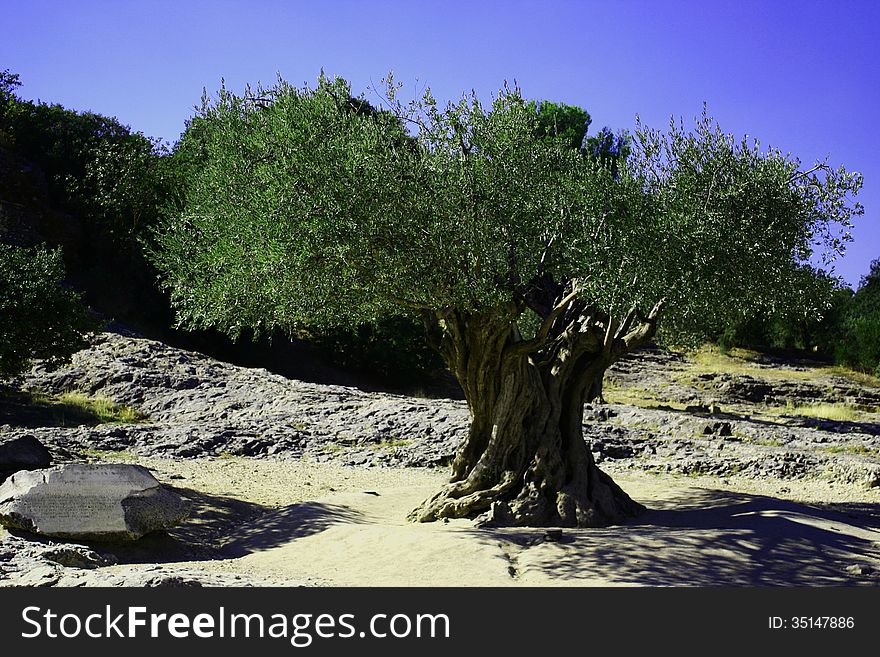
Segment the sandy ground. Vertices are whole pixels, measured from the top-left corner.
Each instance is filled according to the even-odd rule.
[[[627,586],[734,585],[743,586],[880,584],[880,490],[811,482],[696,478],[623,471],[612,474],[630,495],[650,508],[649,513],[624,526],[587,530],[565,530],[561,541],[548,541],[543,529],[478,529],[468,520],[420,524],[407,522],[406,513],[445,482],[446,470],[355,468],[316,462],[221,458],[189,460],[137,459],[162,481],[195,499],[194,518],[172,533],[174,541],[191,546],[211,546],[212,552],[201,560],[175,558],[174,551],[156,557],[156,561],[273,580],[279,583],[342,586]]]

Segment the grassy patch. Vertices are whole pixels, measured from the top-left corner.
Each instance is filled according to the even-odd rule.
[[[838,376],[849,380],[862,386],[880,388],[880,378],[873,376],[870,374],[853,370],[840,366],[832,366],[823,371],[831,376]]]
[[[726,353],[722,353],[720,349],[713,345],[704,345],[698,349],[686,354],[693,364],[695,369],[707,372],[715,373],[730,372],[731,368],[743,372],[750,372],[759,368],[753,361],[757,355],[753,352],[737,348],[732,349]]]
[[[109,399],[101,397],[89,397],[83,393],[73,392],[67,392],[57,398],[57,403],[70,407],[78,408],[92,415],[99,424],[128,424],[144,422],[148,419],[146,415],[128,406],[116,403]]]
[[[704,374],[721,374],[744,375],[756,378],[814,380],[825,372],[823,368],[811,368],[804,370],[772,367],[759,365],[755,360],[761,355],[755,351],[739,348],[734,348],[723,354],[718,347],[713,345],[706,345],[686,355],[693,362],[687,371],[693,375]]]
[[[734,348],[723,354],[716,345],[705,345],[698,350],[684,353],[692,363],[687,371],[690,375],[707,374],[722,374],[747,375],[758,378],[781,380],[818,381],[827,377],[840,377],[862,386],[880,388],[880,379],[867,373],[857,371],[841,366],[830,366],[819,363],[796,369],[760,365],[757,361],[762,355],[758,352],[741,348]]]
[[[392,449],[392,448],[408,446],[411,442],[409,439],[395,437],[391,437],[383,440],[376,444],[376,449]]]
[[[608,403],[630,405],[645,408],[655,408],[662,405],[673,407],[679,410],[683,410],[684,406],[660,397],[655,393],[644,388],[634,387],[622,387],[616,384],[612,381],[605,381],[603,388],[603,396]]]
[[[837,445],[819,448],[824,452],[834,454],[850,454],[864,456],[879,456],[877,451],[860,444],[855,444],[853,445]]]
[[[79,392],[69,392],[56,396],[33,392],[15,392],[0,396],[0,424],[8,424],[18,427],[71,427],[84,425],[91,426],[102,424],[127,424],[144,422],[149,419],[146,415],[132,408],[101,397],[91,397]]]
[[[747,438],[748,442],[754,445],[774,447],[780,447],[784,446],[784,443],[780,441],[775,439],[761,438]]]
[[[835,421],[858,421],[861,417],[861,413],[855,408],[849,405],[840,403],[815,403],[817,404],[797,405],[788,404],[784,412],[794,415],[810,417]]]
[[[87,448],[79,451],[85,458],[101,461],[120,463],[134,463],[138,462],[139,458],[136,454],[126,450],[120,450],[118,451]]]

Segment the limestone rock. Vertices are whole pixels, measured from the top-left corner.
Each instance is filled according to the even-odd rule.
[[[847,573],[851,575],[862,576],[868,576],[873,574],[874,570],[871,566],[864,564],[854,564],[849,566],[845,569]]]
[[[35,470],[49,467],[51,463],[51,456],[47,448],[33,435],[28,434],[13,439],[0,442],[0,483],[13,474],[21,470]]]
[[[40,552],[39,556],[43,559],[70,568],[91,569],[112,565],[118,562],[115,558],[102,555],[84,546],[76,545],[53,545]]]
[[[204,355],[127,334],[105,333],[96,336],[89,348],[75,354],[70,364],[53,370],[39,363],[25,378],[24,388],[57,395],[72,389],[134,407],[150,416],[150,423],[70,427],[0,428],[0,436],[34,435],[51,450],[56,459],[83,460],[91,450],[118,451],[145,457],[180,458],[216,457],[225,454],[254,458],[301,458],[371,467],[420,466],[435,467],[449,464],[468,432],[469,415],[466,402],[456,399],[421,399],[375,391],[289,379],[260,369],[232,366]],[[756,372],[752,377],[733,372],[701,373],[683,355],[648,349],[627,356],[610,368],[606,387],[663,393],[647,407],[615,403],[585,406],[585,438],[604,465],[683,474],[707,474],[765,479],[822,478],[848,485],[880,486],[880,416],[865,415],[864,421],[839,422],[782,414],[776,422],[751,417],[758,410],[821,402],[880,407],[880,391],[815,371],[815,380],[789,380]],[[755,408],[744,397],[762,398],[763,407]],[[793,368],[779,360],[766,369]],[[699,412],[682,413],[680,409],[701,404]]]
[[[135,540],[150,532],[175,526],[189,514],[189,502],[164,487],[142,466],[123,464],[87,465],[83,464],[71,464],[42,470],[17,472],[0,487],[0,525],[57,538],[100,541]]]
[[[732,426],[730,422],[721,422],[718,421],[714,422],[705,423],[702,433],[705,435],[728,436],[732,436]]]

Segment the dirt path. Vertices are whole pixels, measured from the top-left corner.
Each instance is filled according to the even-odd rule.
[[[809,585],[880,584],[880,517],[876,516],[880,492],[815,482],[774,482],[652,475],[636,472],[614,472],[615,479],[635,498],[651,508],[645,516],[626,526],[592,530],[564,530],[561,541],[548,540],[543,529],[478,529],[468,520],[423,524],[407,523],[405,513],[444,482],[444,470],[353,468],[324,463],[226,458],[189,461],[141,459],[160,479],[194,498],[198,506],[197,519],[176,530],[164,554],[155,554],[155,561],[174,567],[276,582],[351,586],[746,585]],[[143,566],[120,565],[104,569],[108,575]],[[201,558],[189,558],[200,548],[207,551]]]

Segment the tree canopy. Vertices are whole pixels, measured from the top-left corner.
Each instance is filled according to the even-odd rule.
[[[62,362],[85,345],[84,334],[98,328],[98,322],[88,314],[77,293],[63,285],[64,272],[59,253],[42,249],[28,250],[0,243],[0,379],[16,375],[25,370],[33,359],[43,359],[50,364]]]
[[[841,324],[840,331],[842,338],[838,344],[838,358],[853,367],[870,372],[880,378],[880,259],[872,261],[868,275],[863,277],[858,288],[845,311]]]
[[[798,160],[723,133],[704,113],[692,133],[673,123],[666,134],[639,126],[617,177],[601,159],[583,157],[571,144],[570,129],[549,140],[546,117],[516,89],[503,89],[487,108],[471,95],[442,109],[428,92],[417,102],[401,104],[390,85],[387,109],[366,113],[343,80],[322,80],[314,90],[283,83],[237,95],[223,88],[214,101],[206,100],[197,118],[206,161],[192,179],[182,214],[165,229],[158,259],[183,323],[195,326],[217,325],[234,334],[246,326],[289,328],[305,324],[346,324],[408,309],[456,307],[470,310],[496,308],[512,302],[527,312],[529,290],[542,276],[560,286],[576,279],[579,296],[612,314],[647,308],[666,298],[665,334],[679,340],[699,337],[724,317],[746,316],[758,309],[796,308],[801,313],[816,313],[824,299],[804,287],[801,269],[819,243],[832,256],[842,251],[852,216],[862,211],[850,200],[861,184],[860,175],[823,166],[804,172]]]
[[[704,113],[691,132],[672,122],[667,133],[638,126],[632,139],[604,132],[574,149],[572,125],[585,125],[586,113],[532,103],[507,86],[486,106],[473,94],[441,107],[429,92],[408,104],[398,100],[399,87],[389,81],[380,109],[354,97],[346,81],[321,79],[315,89],[278,85],[237,95],[224,88],[194,118],[196,154],[181,211],[159,234],[156,260],[182,324],[192,327],[218,326],[234,336],[243,330],[348,325],[409,312],[422,316],[428,338],[462,386],[473,422],[453,461],[451,483],[410,514],[416,520],[482,515],[499,524],[604,525],[638,513],[642,509],[597,467],[583,439],[583,404],[599,395],[603,373],[612,363],[654,337],[660,325],[668,339],[684,342],[759,311],[816,314],[831,291],[805,268],[817,247],[830,259],[843,251],[852,218],[862,210],[851,198],[861,188],[861,176],[821,164],[803,171],[798,160],[723,133]]]
[[[68,280],[84,292],[87,302],[97,310],[142,327],[151,323],[165,326],[172,320],[167,300],[156,287],[156,271],[146,263],[140,241],[177,196],[178,176],[163,144],[129,128],[116,119],[91,112],[77,112],[58,105],[24,100],[15,95],[19,76],[3,70],[0,74],[0,242],[28,245],[43,243],[61,250]]]
[[[154,220],[164,199],[165,187],[164,178],[169,175],[162,166],[162,146],[158,141],[132,131],[116,119],[89,112],[75,112],[56,104],[38,103],[20,100],[12,94],[12,86],[7,84],[8,92],[3,92],[4,83],[0,78],[0,129],[6,133],[13,151],[39,167],[45,177],[51,199],[62,210],[85,219],[97,228],[123,234],[136,231],[145,219]],[[17,81],[17,76],[6,76]]]

